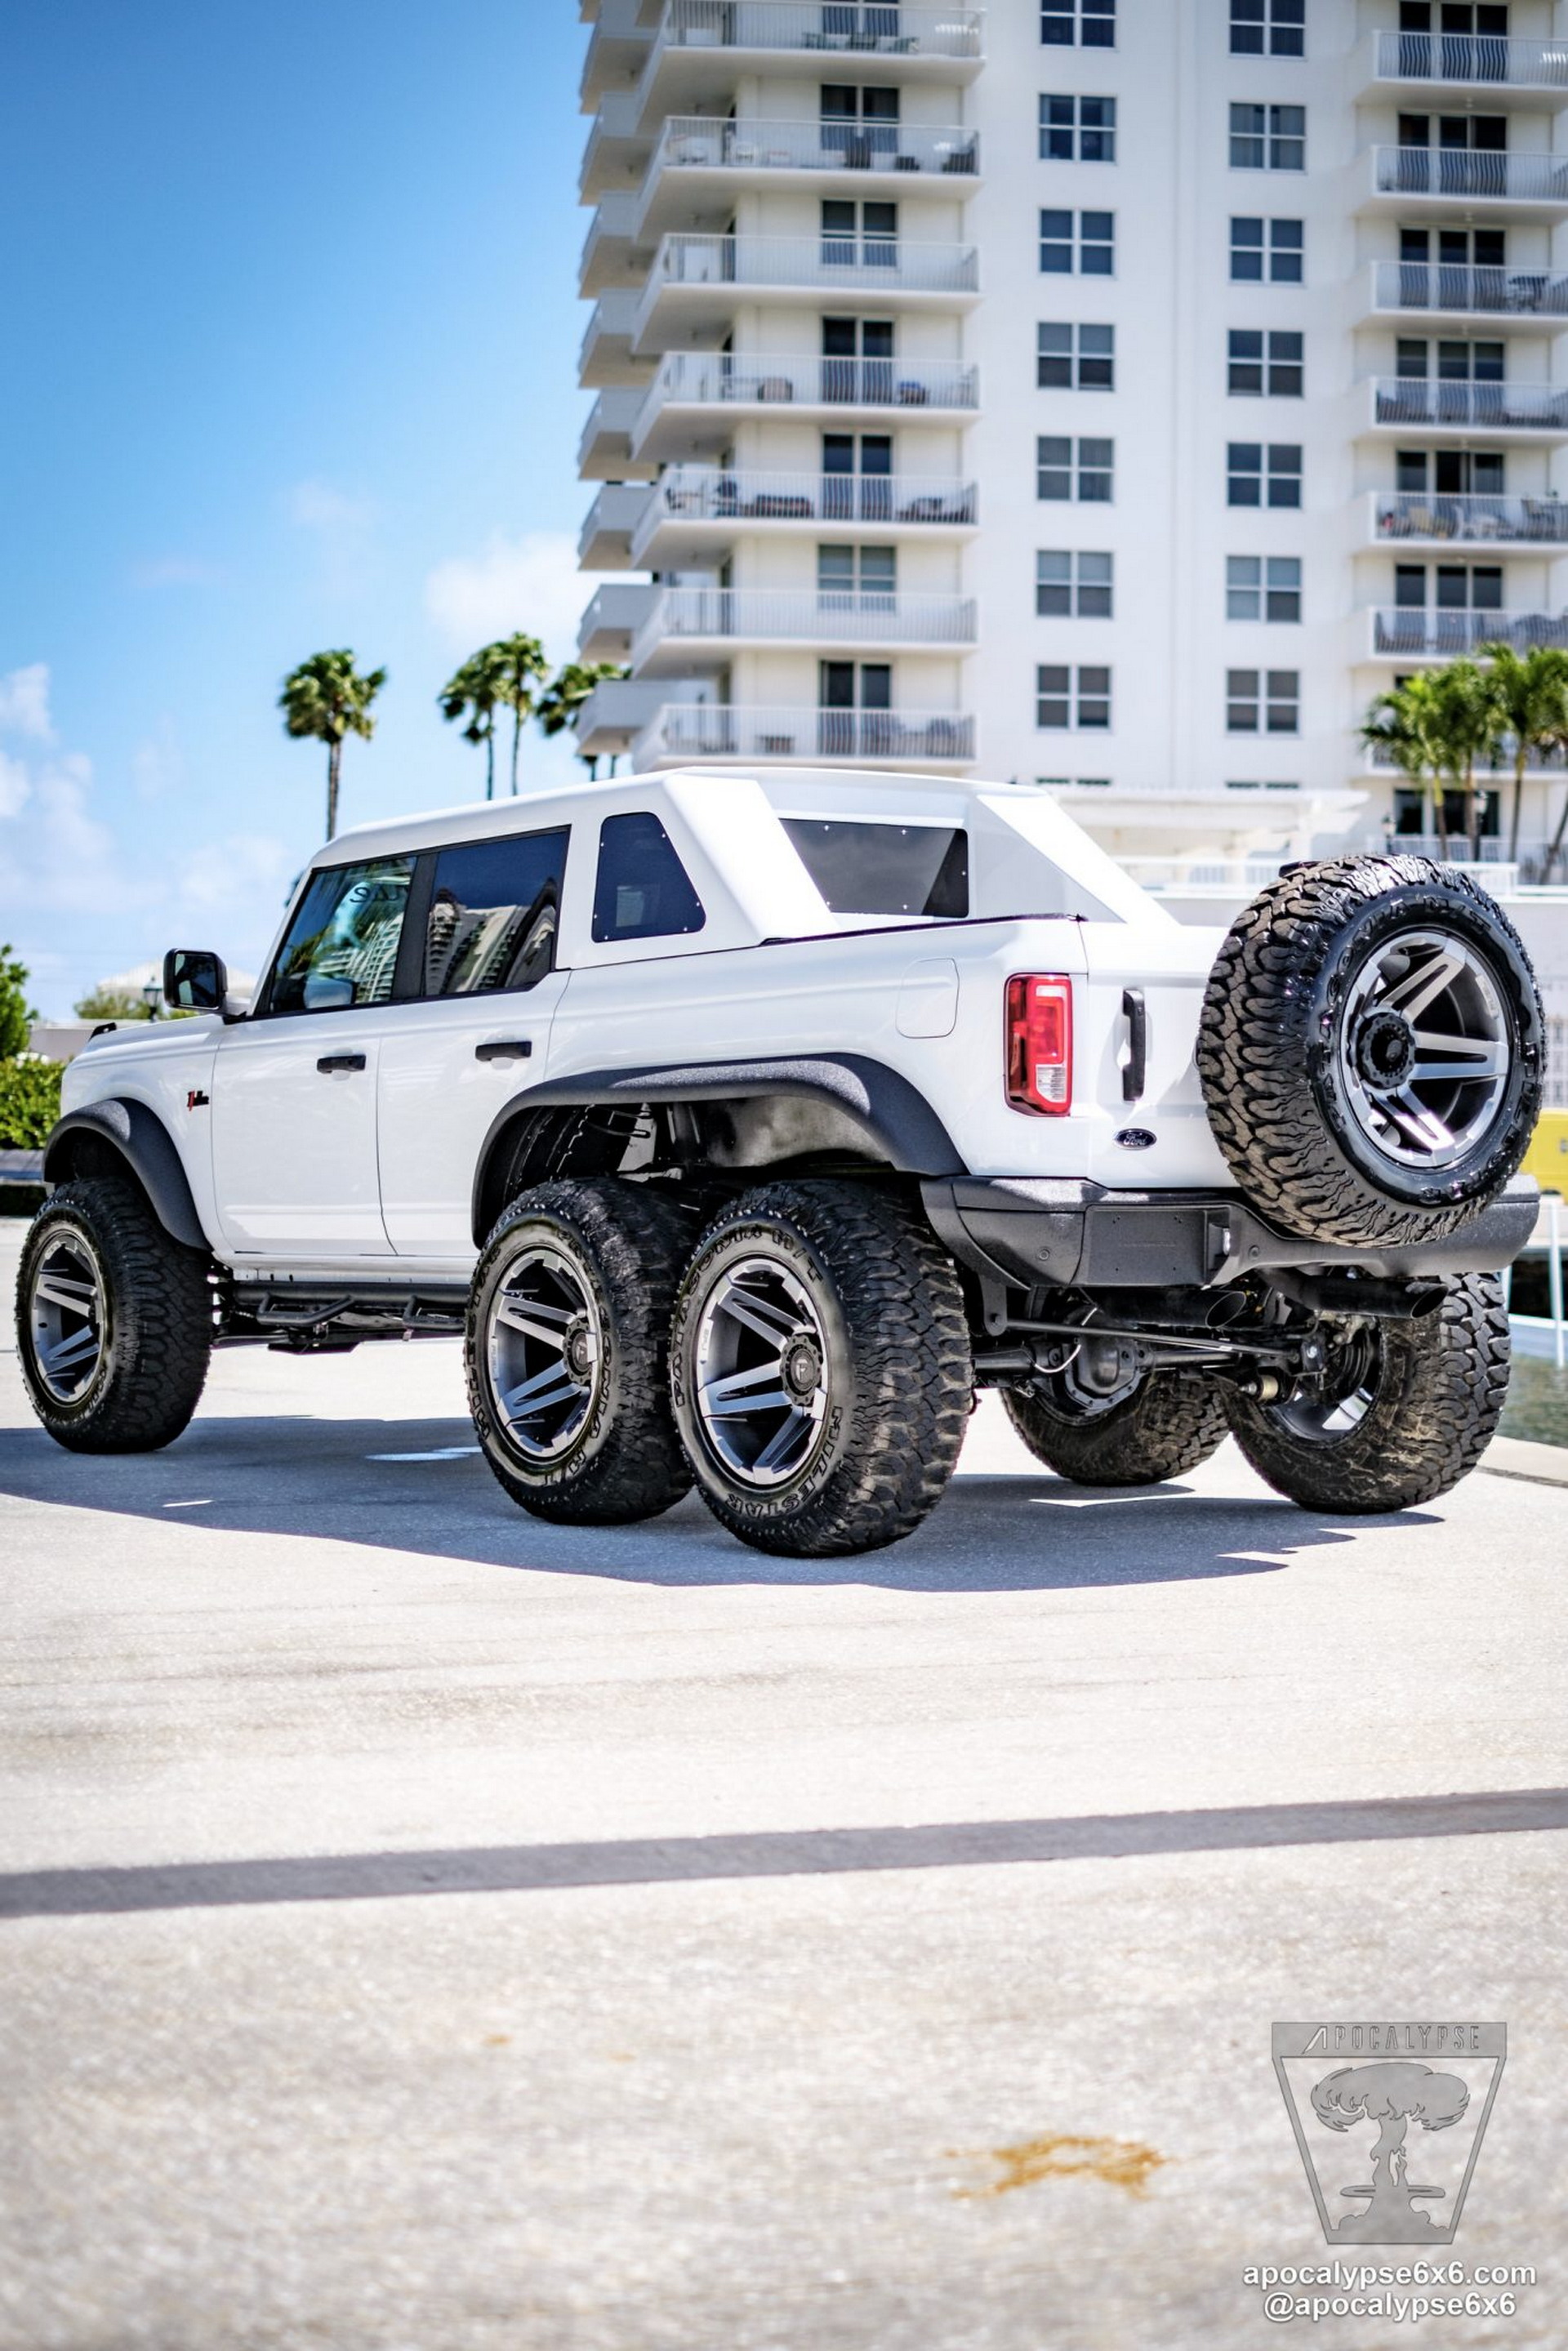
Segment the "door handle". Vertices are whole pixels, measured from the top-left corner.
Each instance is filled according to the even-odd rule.
[[[529,1058],[532,1052],[532,1043],[529,1038],[485,1041],[476,1048],[475,1058],[481,1062],[500,1062]]]
[[[1123,1094],[1124,1102],[1134,1102],[1142,1097],[1145,1087],[1148,1025],[1145,992],[1140,988],[1124,988],[1122,997],[1122,1011],[1128,1023],[1128,1058],[1123,1069]]]
[[[341,1052],[319,1058],[316,1066],[320,1073],[363,1071],[367,1065],[366,1054],[361,1052]]]

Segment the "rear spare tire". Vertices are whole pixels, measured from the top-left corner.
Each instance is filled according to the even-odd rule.
[[[1232,925],[1210,976],[1202,1013],[1197,1059],[1211,1127],[1239,1186],[1260,1211],[1293,1233],[1361,1246],[1414,1243],[1450,1234],[1500,1192],[1521,1163],[1540,1108],[1543,1069],[1542,1007],[1526,950],[1499,906],[1465,870],[1413,856],[1346,857],[1293,867],[1259,894]]]

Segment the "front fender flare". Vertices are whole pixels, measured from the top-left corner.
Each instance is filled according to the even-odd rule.
[[[89,1134],[113,1150],[145,1193],[165,1231],[183,1245],[210,1255],[211,1244],[202,1227],[178,1147],[155,1113],[138,1100],[112,1097],[65,1113],[50,1132],[43,1155],[44,1180],[52,1186],[68,1178],[72,1137]]]

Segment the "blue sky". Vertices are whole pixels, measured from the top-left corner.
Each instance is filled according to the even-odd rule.
[[[575,85],[585,35],[567,0],[13,0],[0,35],[0,214],[7,223],[8,336],[0,371],[0,925],[33,968],[35,1002],[57,1016],[94,982],[179,944],[213,946],[254,970],[289,880],[318,844],[324,820],[324,751],[284,738],[275,702],[285,671],[310,651],[341,644],[390,672],[374,742],[345,748],[343,823],[479,797],[484,758],[438,717],[435,690],[471,646],[512,627],[533,629],[563,659],[587,589],[571,569],[580,518],[577,258],[587,219],[574,200],[582,131]],[[523,749],[531,779],[582,773],[535,735]]]

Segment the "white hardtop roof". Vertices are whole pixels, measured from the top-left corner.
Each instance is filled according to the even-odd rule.
[[[630,776],[544,793],[435,810],[345,831],[316,854],[312,865],[331,865],[571,824],[598,823],[614,815],[647,810],[658,816],[691,873],[709,917],[697,948],[715,948],[767,937],[810,935],[866,926],[866,915],[829,911],[783,828],[784,818],[960,826],[969,833],[970,918],[1079,912],[1166,927],[1172,920],[1042,788],[836,768],[702,768]]]

